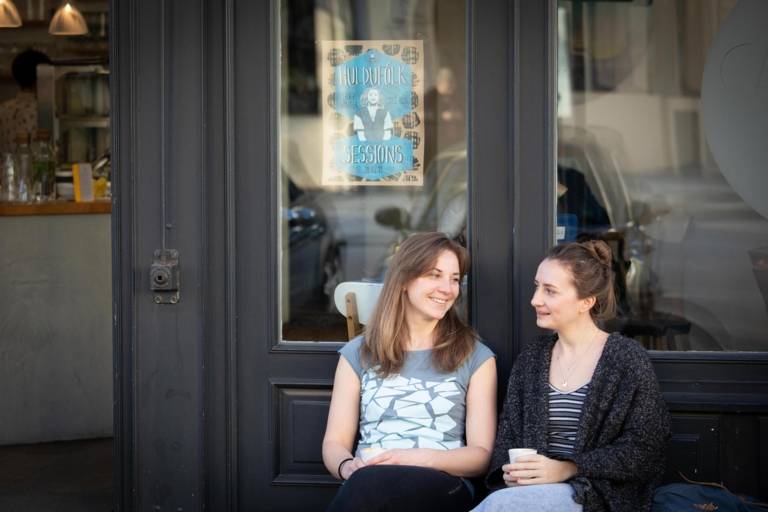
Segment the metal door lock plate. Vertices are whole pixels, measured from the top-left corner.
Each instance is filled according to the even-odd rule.
[[[153,294],[153,301],[157,304],[177,304],[180,299],[180,282],[179,255],[177,250],[173,249],[159,249],[154,251],[154,258],[149,270],[150,290]]]

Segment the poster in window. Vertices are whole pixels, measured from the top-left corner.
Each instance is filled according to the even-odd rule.
[[[424,127],[423,86],[423,43],[419,40],[369,41],[344,40],[340,41],[321,41],[322,71],[323,161],[322,185],[327,186],[347,186],[352,185],[375,186],[419,186],[423,184]]]

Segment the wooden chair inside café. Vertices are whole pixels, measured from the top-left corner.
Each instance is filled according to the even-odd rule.
[[[351,340],[362,333],[363,327],[368,321],[372,313],[378,299],[382,287],[382,283],[365,282],[357,281],[342,282],[337,286],[334,292],[334,302],[337,309],[346,319],[348,340]]]

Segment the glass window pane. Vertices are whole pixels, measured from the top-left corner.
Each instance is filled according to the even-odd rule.
[[[465,3],[461,0],[333,0],[282,0],[280,6],[281,82],[279,218],[280,254],[280,306],[283,341],[330,341],[347,339],[345,318],[335,310],[332,297],[336,285],[344,281],[382,281],[388,259],[410,232],[440,230],[465,243],[467,212],[467,144]]]
[[[764,27],[768,3],[715,0],[655,0],[651,2],[558,1],[558,92],[557,239],[603,238],[614,247],[620,299],[620,316],[611,327],[641,340],[648,348],[665,350],[764,351],[768,321],[768,176],[765,172],[768,89]],[[762,41],[760,50],[746,43]]]

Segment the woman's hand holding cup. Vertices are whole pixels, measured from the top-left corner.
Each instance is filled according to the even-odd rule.
[[[518,478],[513,476],[510,472],[513,470],[518,457],[533,455],[537,454],[537,450],[529,448],[514,448],[508,450],[510,463],[502,466],[503,476],[506,486],[514,486],[518,485]]]
[[[510,463],[502,466],[504,480],[507,486],[539,484],[564,482],[576,475],[577,471],[577,465],[570,461],[562,461],[549,458],[538,454],[532,449],[509,449]]]

